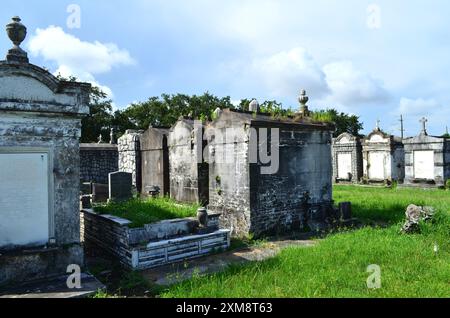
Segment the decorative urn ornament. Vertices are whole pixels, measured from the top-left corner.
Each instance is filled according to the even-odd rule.
[[[206,208],[202,207],[197,210],[197,216],[199,223],[201,227],[207,227],[208,225],[208,213]]]
[[[309,100],[309,98],[306,94],[306,90],[302,89],[304,90],[301,90],[300,96],[298,100],[301,106],[300,109],[300,114],[302,114],[304,116],[309,116],[309,113],[308,106],[306,105]]]
[[[6,29],[7,34],[9,38],[14,44],[13,48],[8,51],[7,60],[13,62],[28,63],[28,58],[26,52],[20,48],[20,44],[25,40],[27,33],[27,28],[21,23],[21,19],[17,16],[12,18],[12,23],[7,24]]]

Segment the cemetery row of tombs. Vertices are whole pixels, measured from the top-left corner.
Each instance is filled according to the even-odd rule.
[[[127,264],[135,268],[145,268],[188,257],[206,254],[214,248],[228,248],[230,231],[232,236],[242,236],[252,234],[257,236],[309,229],[323,229],[330,225],[330,221],[341,217],[344,212],[342,208],[336,213],[333,207],[331,187],[333,183],[357,183],[390,184],[395,181],[405,186],[418,187],[442,187],[450,177],[450,139],[428,136],[425,126],[417,137],[403,139],[386,134],[378,127],[366,137],[361,138],[345,133],[332,140],[333,127],[325,123],[313,123],[306,118],[299,122],[288,118],[276,120],[269,116],[258,113],[257,103],[253,101],[254,112],[241,112],[230,110],[216,110],[217,119],[209,123],[195,121],[189,118],[182,118],[171,128],[150,128],[146,131],[128,131],[118,141],[118,145],[104,144],[82,145],[82,168],[85,172],[84,180],[106,180],[107,176],[100,176],[97,168],[108,156],[105,151],[110,151],[109,156],[116,160],[117,169],[128,175],[128,194],[132,185],[142,197],[167,196],[179,202],[198,203],[208,208],[214,226],[201,231],[213,245],[196,244],[188,234],[198,234],[195,220],[177,220],[148,225],[146,229],[133,230],[124,237],[132,237],[131,244],[158,239],[163,240],[172,253],[161,247],[161,241],[157,242],[156,248],[149,243],[144,250],[138,246],[133,264],[133,252],[128,254]],[[84,224],[83,231],[88,238],[105,249],[113,247],[114,243],[103,238],[111,236],[117,241],[127,241],[121,237],[99,232],[97,226],[92,230]],[[110,186],[88,182],[84,188],[92,190],[87,193],[87,200],[105,201],[111,193],[111,178],[116,174],[110,174]],[[170,246],[166,240],[182,235],[180,251]],[[84,218],[91,226],[93,215],[90,210],[83,210]],[[280,159],[273,172],[266,163],[273,164],[275,157]],[[274,128],[279,130],[278,141],[274,142]],[[116,220],[120,225],[126,224],[127,220]],[[99,153],[99,160],[95,159],[95,150]],[[264,161],[262,154],[270,155]],[[264,168],[269,168],[269,173],[264,173]],[[252,139],[256,141],[252,150]]]
[[[181,118],[172,128],[150,128],[146,131],[129,131],[114,144],[78,144],[81,133],[81,119],[89,114],[89,84],[60,80],[44,69],[29,63],[27,55],[19,46],[26,36],[26,29],[16,16],[6,29],[14,44],[5,61],[0,61],[0,285],[41,279],[65,274],[69,265],[77,264],[84,268],[85,247],[93,247],[114,254],[125,266],[135,269],[150,268],[207,254],[228,248],[232,236],[260,236],[286,232],[328,229],[340,219],[348,219],[348,204],[342,204],[338,210],[333,206],[332,182],[355,182],[365,178],[369,181],[404,180],[404,184],[422,184],[440,186],[450,177],[450,140],[427,136],[425,128],[418,137],[402,140],[387,135],[377,129],[363,140],[345,134],[333,141],[334,124],[313,121],[308,117],[307,98],[305,91],[300,97],[301,108],[296,118],[275,118],[259,113],[257,103],[252,101],[250,113],[218,109],[215,121],[199,123],[189,118]],[[198,217],[150,223],[138,228],[130,226],[130,221],[113,215],[101,215],[89,206],[107,200],[127,200],[131,195],[132,185],[141,196],[169,196],[180,203],[197,202],[209,210],[199,210]],[[81,197],[82,207],[80,215],[80,178],[83,193]]]
[[[0,285],[42,279],[66,273],[69,265],[78,263],[83,269],[85,262],[85,247],[93,246],[114,255],[125,265],[134,269],[143,269],[196,257],[228,248],[231,236],[262,235],[310,228],[315,229],[326,227],[337,212],[332,203],[332,184],[331,145],[334,126],[328,123],[314,122],[307,118],[306,95],[302,94],[303,119],[277,119],[258,113],[257,108],[252,112],[221,111],[214,122],[197,124],[191,119],[182,119],[170,130],[151,128],[145,132],[129,132],[118,141],[118,145],[80,145],[81,119],[89,114],[89,84],[60,80],[44,69],[30,64],[26,53],[16,45],[9,52],[6,60],[0,62]],[[168,195],[178,202],[197,202],[208,207],[208,211],[199,211],[199,217],[150,223],[139,228],[131,227],[129,220],[110,215],[101,215],[84,206],[92,200],[95,205],[104,196],[113,200],[130,198],[130,183],[143,195]],[[83,207],[80,215],[80,177],[84,182],[97,181],[108,183],[106,196],[99,183],[81,187],[87,194],[81,196]],[[234,138],[217,138],[231,130]],[[11,27],[24,28],[16,17]],[[215,132],[204,140],[209,131]]]

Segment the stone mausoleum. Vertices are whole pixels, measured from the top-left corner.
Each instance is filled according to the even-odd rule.
[[[333,140],[333,145],[332,149],[333,153],[333,182],[338,183],[358,183],[361,179],[363,175],[362,145],[360,138],[347,133],[344,133]]]
[[[405,186],[428,187],[444,187],[446,183],[450,178],[450,138],[437,137],[428,135],[426,128],[427,119],[422,119],[423,128],[420,134],[415,137],[404,139],[405,151]]]
[[[169,157],[169,149],[168,144],[169,128],[156,128],[150,127],[147,131],[143,133],[140,139],[140,143],[142,167],[141,171],[142,175],[142,192],[145,196],[151,194],[157,191],[161,195],[166,196],[170,196]]]
[[[89,100],[90,84],[61,81],[45,70],[29,63],[27,55],[19,46],[26,36],[26,28],[21,24],[20,18],[16,17],[7,27],[8,35],[15,45],[8,53],[6,61],[0,61],[0,285],[30,281],[65,274],[69,265],[74,264],[83,267],[83,251],[80,241],[79,186],[80,177],[79,154],[79,140],[81,133],[81,118],[89,113]]]
[[[308,112],[306,104],[308,98],[304,92],[300,99],[302,106],[299,118],[289,118],[277,119],[257,112],[257,107],[251,106],[256,112],[241,112],[230,110],[223,110],[216,120],[209,125],[206,133],[209,143],[210,202],[208,209],[212,212],[221,214],[221,227],[233,230],[231,235],[240,237],[252,234],[256,237],[290,231],[304,231],[321,229],[326,223],[328,217],[332,212],[332,166],[331,153],[332,134],[336,128],[331,124],[311,121],[307,116]]]
[[[363,149],[363,164],[364,172],[363,179],[368,182],[373,183],[390,183],[394,181],[403,182],[405,175],[405,159],[404,146],[401,138],[383,132],[379,127],[379,122],[376,128],[369,135],[364,138],[362,147]]]
[[[171,197],[179,202],[207,204],[209,200],[209,170],[207,160],[204,156],[204,150],[206,146],[206,140],[203,139],[204,126],[201,122],[197,122],[199,127],[196,127],[196,121],[188,118],[180,118],[174,126],[170,129],[169,136],[170,179],[170,189]]]

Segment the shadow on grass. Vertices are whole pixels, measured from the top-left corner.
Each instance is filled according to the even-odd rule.
[[[356,203],[352,206],[353,212],[353,216],[361,221],[365,225],[392,225],[397,224],[402,221],[405,217],[405,211],[406,207],[401,203],[391,205],[387,208],[382,206],[377,208],[367,206],[367,205]]]

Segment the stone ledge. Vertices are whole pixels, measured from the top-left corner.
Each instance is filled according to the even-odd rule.
[[[95,213],[93,209],[82,209],[81,212],[83,213],[87,213],[106,220],[116,224],[120,226],[126,226],[131,224],[132,222],[126,219],[121,218],[114,216],[106,214],[101,214]]]
[[[80,151],[118,151],[118,145],[114,144],[105,144],[83,143],[81,144],[80,145]]]

